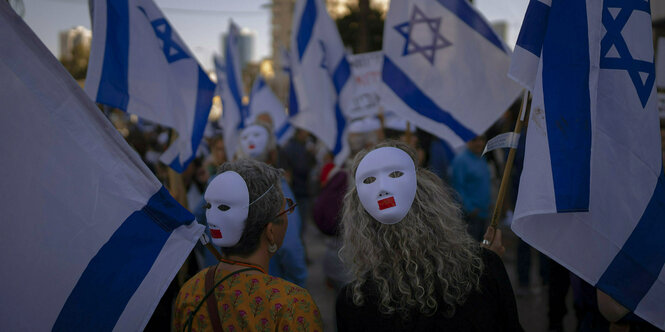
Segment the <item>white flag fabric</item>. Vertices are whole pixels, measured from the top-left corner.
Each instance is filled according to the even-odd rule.
[[[510,51],[482,16],[467,0],[393,0],[385,21],[383,43],[384,59],[382,76],[387,104],[395,104],[394,112],[417,126],[445,140],[456,148],[487,130],[516,99],[521,88],[507,77],[510,58]]]
[[[663,170],[656,100],[654,59],[649,2],[588,0],[584,1],[554,1],[540,12],[547,14],[547,26],[540,40],[542,51],[533,53],[540,55],[527,134],[525,158],[512,229],[527,242],[591,284],[599,288],[639,316],[660,328],[665,330],[665,245],[665,177]],[[539,33],[523,32],[519,36],[538,36]],[[539,42],[521,40],[532,45]]]
[[[347,100],[351,98],[352,88],[350,83],[351,71],[340,36],[334,21],[330,18],[323,0],[300,0],[295,4],[294,11],[290,51],[290,63],[291,77],[297,100],[298,113],[291,117],[291,122],[294,126],[305,129],[318,137],[331,151],[335,156],[336,163],[343,161],[348,155],[348,146],[345,137],[346,118],[340,100]]]
[[[254,82],[250,96],[250,101],[248,106],[249,112],[249,123],[254,122],[258,116],[264,113],[270,115],[273,123],[273,131],[276,137],[278,144],[282,146],[286,144],[295,131],[288,120],[288,116],[286,113],[286,109],[267,84],[262,76],[258,75]]]
[[[239,143],[239,132],[244,126],[247,118],[246,111],[242,104],[243,88],[242,75],[238,48],[239,28],[235,23],[230,22],[227,36],[224,46],[224,56],[223,63],[217,58],[215,58],[215,64],[218,80],[218,92],[222,100],[223,112],[220,120],[220,124],[223,129],[224,135],[225,148],[227,156],[227,160],[232,160]]]
[[[657,45],[656,72],[657,87],[665,89],[665,37],[659,37],[658,40]]]
[[[4,138],[0,143],[2,182],[0,209],[3,213],[4,228],[0,236],[0,272],[2,299],[0,326],[7,331],[98,331],[102,330],[137,331],[144,328],[157,304],[204,229],[187,210],[176,202],[98,108],[21,19],[3,0],[0,4],[0,44],[5,46],[0,54],[0,97],[4,104],[0,116],[0,130]]]
[[[182,172],[195,156],[208,119],[215,87],[176,32],[152,0],[122,0],[118,1],[94,0],[92,10],[92,24],[93,36],[85,90],[94,101],[121,109],[145,119],[174,129],[179,136],[159,159],[178,172]]]

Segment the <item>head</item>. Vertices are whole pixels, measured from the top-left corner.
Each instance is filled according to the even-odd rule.
[[[224,254],[245,257],[251,255],[263,244],[275,244],[281,246],[288,222],[285,215],[275,218],[284,209],[285,201],[280,184],[281,172],[266,164],[250,159],[242,159],[237,161],[224,163],[219,169],[219,173],[209,185],[204,195],[207,205],[206,216],[214,243],[221,247]]]
[[[446,314],[453,315],[456,305],[464,302],[469,292],[479,287],[479,281],[482,270],[482,262],[479,255],[480,247],[467,233],[458,207],[452,198],[450,191],[436,175],[424,169],[414,167],[416,158],[415,152],[406,144],[398,141],[388,141],[377,145],[372,151],[364,150],[358,153],[354,160],[352,174],[357,179],[345,196],[342,220],[343,249],[340,254],[355,276],[351,286],[354,304],[361,305],[366,299],[361,287],[370,279],[377,288],[380,311],[387,314],[397,313],[406,316],[411,312],[416,311],[426,315],[434,313],[442,305]],[[415,193],[410,204],[411,187],[393,184],[395,203],[409,205],[403,217],[395,223],[386,222],[363,204],[362,185],[358,185],[358,175],[362,183],[363,164],[370,158],[385,160],[375,170],[391,179],[390,174],[396,170],[404,174],[392,180],[403,178],[409,182],[407,173],[414,169]],[[395,148],[392,162],[380,151],[386,147]],[[393,164],[394,171],[382,166]]]
[[[240,134],[240,141],[241,149],[239,149],[239,153],[240,157],[248,157],[259,161],[272,163],[270,156],[276,149],[276,141],[271,127],[263,122],[257,122],[244,128]]]
[[[270,127],[272,128],[274,125],[272,117],[269,113],[265,112],[258,114],[256,118],[256,122],[262,122],[266,124]]]
[[[226,162],[226,155],[224,142],[222,134],[213,136],[210,140],[209,145],[210,149],[213,160],[216,166],[219,166],[225,162]]]
[[[485,137],[484,135],[480,135],[467,142],[467,148],[473,153],[479,156],[481,155],[485,147],[486,141]]]

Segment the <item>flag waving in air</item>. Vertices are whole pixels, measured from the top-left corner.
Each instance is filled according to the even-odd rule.
[[[268,115],[272,121],[273,131],[276,137],[278,144],[282,145],[286,144],[294,132],[294,128],[289,123],[285,108],[267,84],[263,77],[260,75],[255,79],[250,96],[250,101],[248,106],[250,123],[263,116]]]
[[[345,134],[346,120],[344,113],[345,100],[351,100],[351,71],[340,35],[335,24],[328,13],[323,0],[299,0],[295,5],[291,39],[290,58],[290,66],[292,85],[295,91],[298,112],[291,119],[291,123],[295,126],[306,130],[317,136],[330,150],[338,163],[345,159],[348,154],[348,147],[344,138]]]
[[[521,88],[507,77],[510,58],[510,51],[493,31],[485,19],[465,0],[392,0],[385,22],[383,44],[384,58],[382,76],[384,84],[382,94],[388,104],[393,104],[397,114],[425,130],[447,141],[455,147],[481,134],[499,118],[518,97]]]
[[[9,45],[0,54],[0,97],[8,111],[0,112],[0,132],[7,138],[0,141],[2,184],[1,210],[3,214],[3,230],[0,234],[0,263],[7,268],[0,269],[0,290],[3,295],[0,325],[7,331],[97,331],[102,330],[135,331],[144,329],[157,304],[204,229],[187,210],[178,204],[69,74],[17,15],[3,0],[0,4],[0,45]]]
[[[525,158],[512,229],[524,240],[602,291],[639,316],[660,328],[665,330],[665,245],[665,176],[663,172],[657,106],[650,10],[648,1],[613,1],[607,0],[555,1],[531,0],[517,44],[510,75],[534,91],[526,141]]]
[[[238,144],[239,131],[244,126],[247,119],[246,110],[242,102],[243,92],[242,74],[241,70],[238,47],[239,29],[237,25],[231,21],[224,46],[224,56],[223,61],[215,57],[215,65],[218,81],[218,92],[222,100],[223,111],[220,123],[224,131],[224,138],[227,160],[232,160]]]
[[[92,7],[92,23],[93,37],[85,90],[94,101],[121,109],[145,119],[174,129],[179,136],[159,159],[178,172],[182,172],[194,157],[204,132],[211,106],[215,87],[171,25],[152,0],[121,0],[117,1],[95,0]]]

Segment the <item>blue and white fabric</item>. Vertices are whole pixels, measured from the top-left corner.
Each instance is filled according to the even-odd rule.
[[[286,144],[295,131],[295,129],[288,120],[288,116],[285,108],[279,99],[275,95],[262,76],[260,75],[255,79],[250,96],[250,101],[248,106],[249,114],[249,123],[253,123],[257,116],[263,113],[269,114],[273,122],[273,131],[277,139],[277,143],[281,146]]]
[[[532,0],[527,14],[540,13],[541,17],[526,17],[524,29],[534,28],[529,22],[547,22],[545,27],[535,26],[536,31],[521,31],[517,46],[539,58],[536,75],[520,82],[533,81],[533,100],[526,141],[526,154],[512,229],[528,243],[549,256],[591,284],[599,288],[639,316],[660,328],[665,330],[665,246],[665,188],[659,132],[650,10],[648,1],[589,0],[585,1],[552,1],[551,6],[543,6],[541,1]],[[517,51],[513,68],[520,65]]]
[[[3,230],[0,235],[1,252],[0,289],[2,293],[0,321],[3,330],[12,331],[136,331],[143,330],[162,296],[204,229],[185,208],[178,204],[93,102],[9,5],[3,0],[0,4],[0,45],[7,45],[0,54],[0,97],[4,108],[0,115],[0,130],[6,138],[0,141],[2,184],[0,206],[3,216]]]
[[[208,119],[215,87],[172,26],[152,0],[94,0],[91,4],[93,36],[85,90],[95,102],[118,108],[147,120],[172,128],[177,132],[178,137],[159,159],[178,172],[182,172],[195,156]]]
[[[220,124],[223,129],[224,135],[224,141],[227,158],[227,160],[232,160],[239,143],[239,132],[244,126],[247,118],[246,109],[242,104],[243,90],[242,74],[240,62],[238,45],[239,37],[239,29],[237,25],[231,21],[224,46],[224,57],[222,63],[219,58],[215,58],[215,65],[218,81],[218,92],[222,101],[223,112],[220,120]]]
[[[345,100],[352,100],[352,89],[351,70],[342,41],[334,21],[330,18],[323,0],[299,0],[295,5],[290,46],[290,66],[292,83],[297,100],[298,112],[291,119],[291,123],[295,126],[306,130],[317,136],[335,156],[336,163],[341,163],[348,155],[349,150],[345,137],[346,120],[344,110]]]
[[[382,72],[384,96],[388,105],[399,105],[391,109],[420,128],[447,141],[456,148],[485,131],[503,114],[519,95],[520,87],[507,77],[510,59],[510,51],[481,14],[467,0],[393,0],[385,21],[383,42],[384,60]]]

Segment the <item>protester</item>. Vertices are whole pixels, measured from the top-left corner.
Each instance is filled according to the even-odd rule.
[[[207,218],[214,244],[222,248],[223,262],[201,271],[183,285],[175,302],[176,310],[172,325],[175,331],[204,330],[259,330],[286,331],[304,328],[310,331],[322,331],[322,323],[319,311],[307,290],[280,278],[271,276],[266,273],[270,260],[283,243],[288,225],[287,215],[293,212],[295,206],[289,197],[285,197],[280,188],[281,171],[262,163],[249,159],[243,159],[225,164],[220,168],[220,174],[211,181],[205,193]]]
[[[302,221],[301,208],[296,208],[294,212],[288,216],[289,222],[284,244],[270,262],[270,274],[285,279],[305,288],[308,274],[303,243],[301,237]],[[246,127],[240,134],[240,147],[237,151],[237,158],[249,158],[260,161],[272,166],[278,166],[278,156],[276,140],[271,127],[264,122],[257,122],[257,123]],[[299,204],[298,198],[293,193],[282,173],[280,181],[280,186],[285,195],[292,197],[296,197],[294,201]]]
[[[466,232],[459,210],[447,188],[436,175],[424,169],[415,167],[416,153],[402,142],[384,142],[370,152],[364,151],[356,155],[351,172],[355,180],[345,198],[342,219],[343,243],[342,256],[351,269],[355,280],[343,288],[337,299],[337,323],[340,331],[430,331],[435,330],[458,331],[521,331],[513,292],[503,264],[496,254],[479,246]],[[500,233],[494,241],[500,244]]]
[[[308,182],[310,171],[314,166],[316,161],[308,142],[309,134],[306,130],[297,129],[295,135],[292,137],[284,148],[284,155],[287,160],[283,163],[288,171],[290,172],[295,198],[298,202],[304,217],[306,221],[309,214],[310,204],[310,198]]]
[[[472,237],[478,241],[482,239],[483,232],[487,226],[487,220],[490,212],[490,192],[491,188],[490,173],[487,162],[481,156],[483,150],[485,146],[485,140],[484,136],[479,136],[467,142],[466,149],[454,157],[452,164],[452,183],[453,187],[457,192],[463,208],[464,218],[468,226],[468,230]]]

